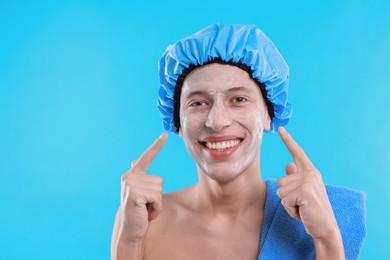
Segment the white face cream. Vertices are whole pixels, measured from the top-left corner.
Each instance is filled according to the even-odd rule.
[[[269,128],[270,120],[259,87],[246,71],[234,66],[215,63],[203,66],[190,73],[183,82],[180,103],[180,120],[181,126],[180,133],[183,138],[188,150],[196,162],[199,169],[209,177],[219,182],[228,182],[241,174],[253,164],[259,153],[264,127]]]

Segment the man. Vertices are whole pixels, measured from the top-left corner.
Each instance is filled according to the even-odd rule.
[[[292,107],[287,100],[288,67],[271,41],[255,25],[229,25],[215,24],[168,47],[160,61],[159,68],[161,85],[158,104],[166,130],[177,132],[183,139],[187,149],[196,162],[198,174],[198,183],[182,190],[162,195],[162,177],[146,174],[148,167],[167,139],[165,132],[132,165],[131,169],[122,176],[121,203],[116,217],[112,240],[112,259],[343,259],[354,259],[358,257],[365,234],[364,197],[362,193],[323,184],[320,173],[287,131],[283,127],[291,117]],[[286,175],[277,180],[262,181],[260,169],[260,147],[264,133],[277,131],[294,159],[286,168]]]

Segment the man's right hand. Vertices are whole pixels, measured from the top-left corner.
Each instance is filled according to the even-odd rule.
[[[133,161],[131,169],[122,176],[121,181],[121,198],[119,210],[120,218],[119,229],[119,233],[121,237],[128,241],[138,241],[143,239],[149,226],[149,222],[158,216],[162,209],[162,179],[160,176],[156,176],[145,174],[152,161],[159,152],[165,143],[168,137],[166,133],[162,133],[156,141],[140,156],[138,160]]]

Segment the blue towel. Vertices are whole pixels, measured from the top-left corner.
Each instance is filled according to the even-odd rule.
[[[302,222],[292,218],[280,203],[280,199],[275,192],[278,188],[275,180],[270,179],[266,180],[267,186],[267,191],[262,232],[261,236],[260,251],[259,259],[263,260],[274,259],[282,260],[285,259],[315,259],[315,252],[313,240],[306,232]],[[326,190],[341,232],[344,246],[345,256],[347,260],[352,259],[358,259],[361,248],[363,244],[366,232],[366,214],[365,193],[353,190],[347,188],[330,185],[326,185]]]

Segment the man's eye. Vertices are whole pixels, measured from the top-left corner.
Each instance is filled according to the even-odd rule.
[[[206,102],[202,101],[195,101],[191,103],[190,102],[190,106],[202,106],[206,105]]]
[[[245,102],[248,100],[246,98],[242,97],[235,97],[233,100],[234,103],[240,103]]]

